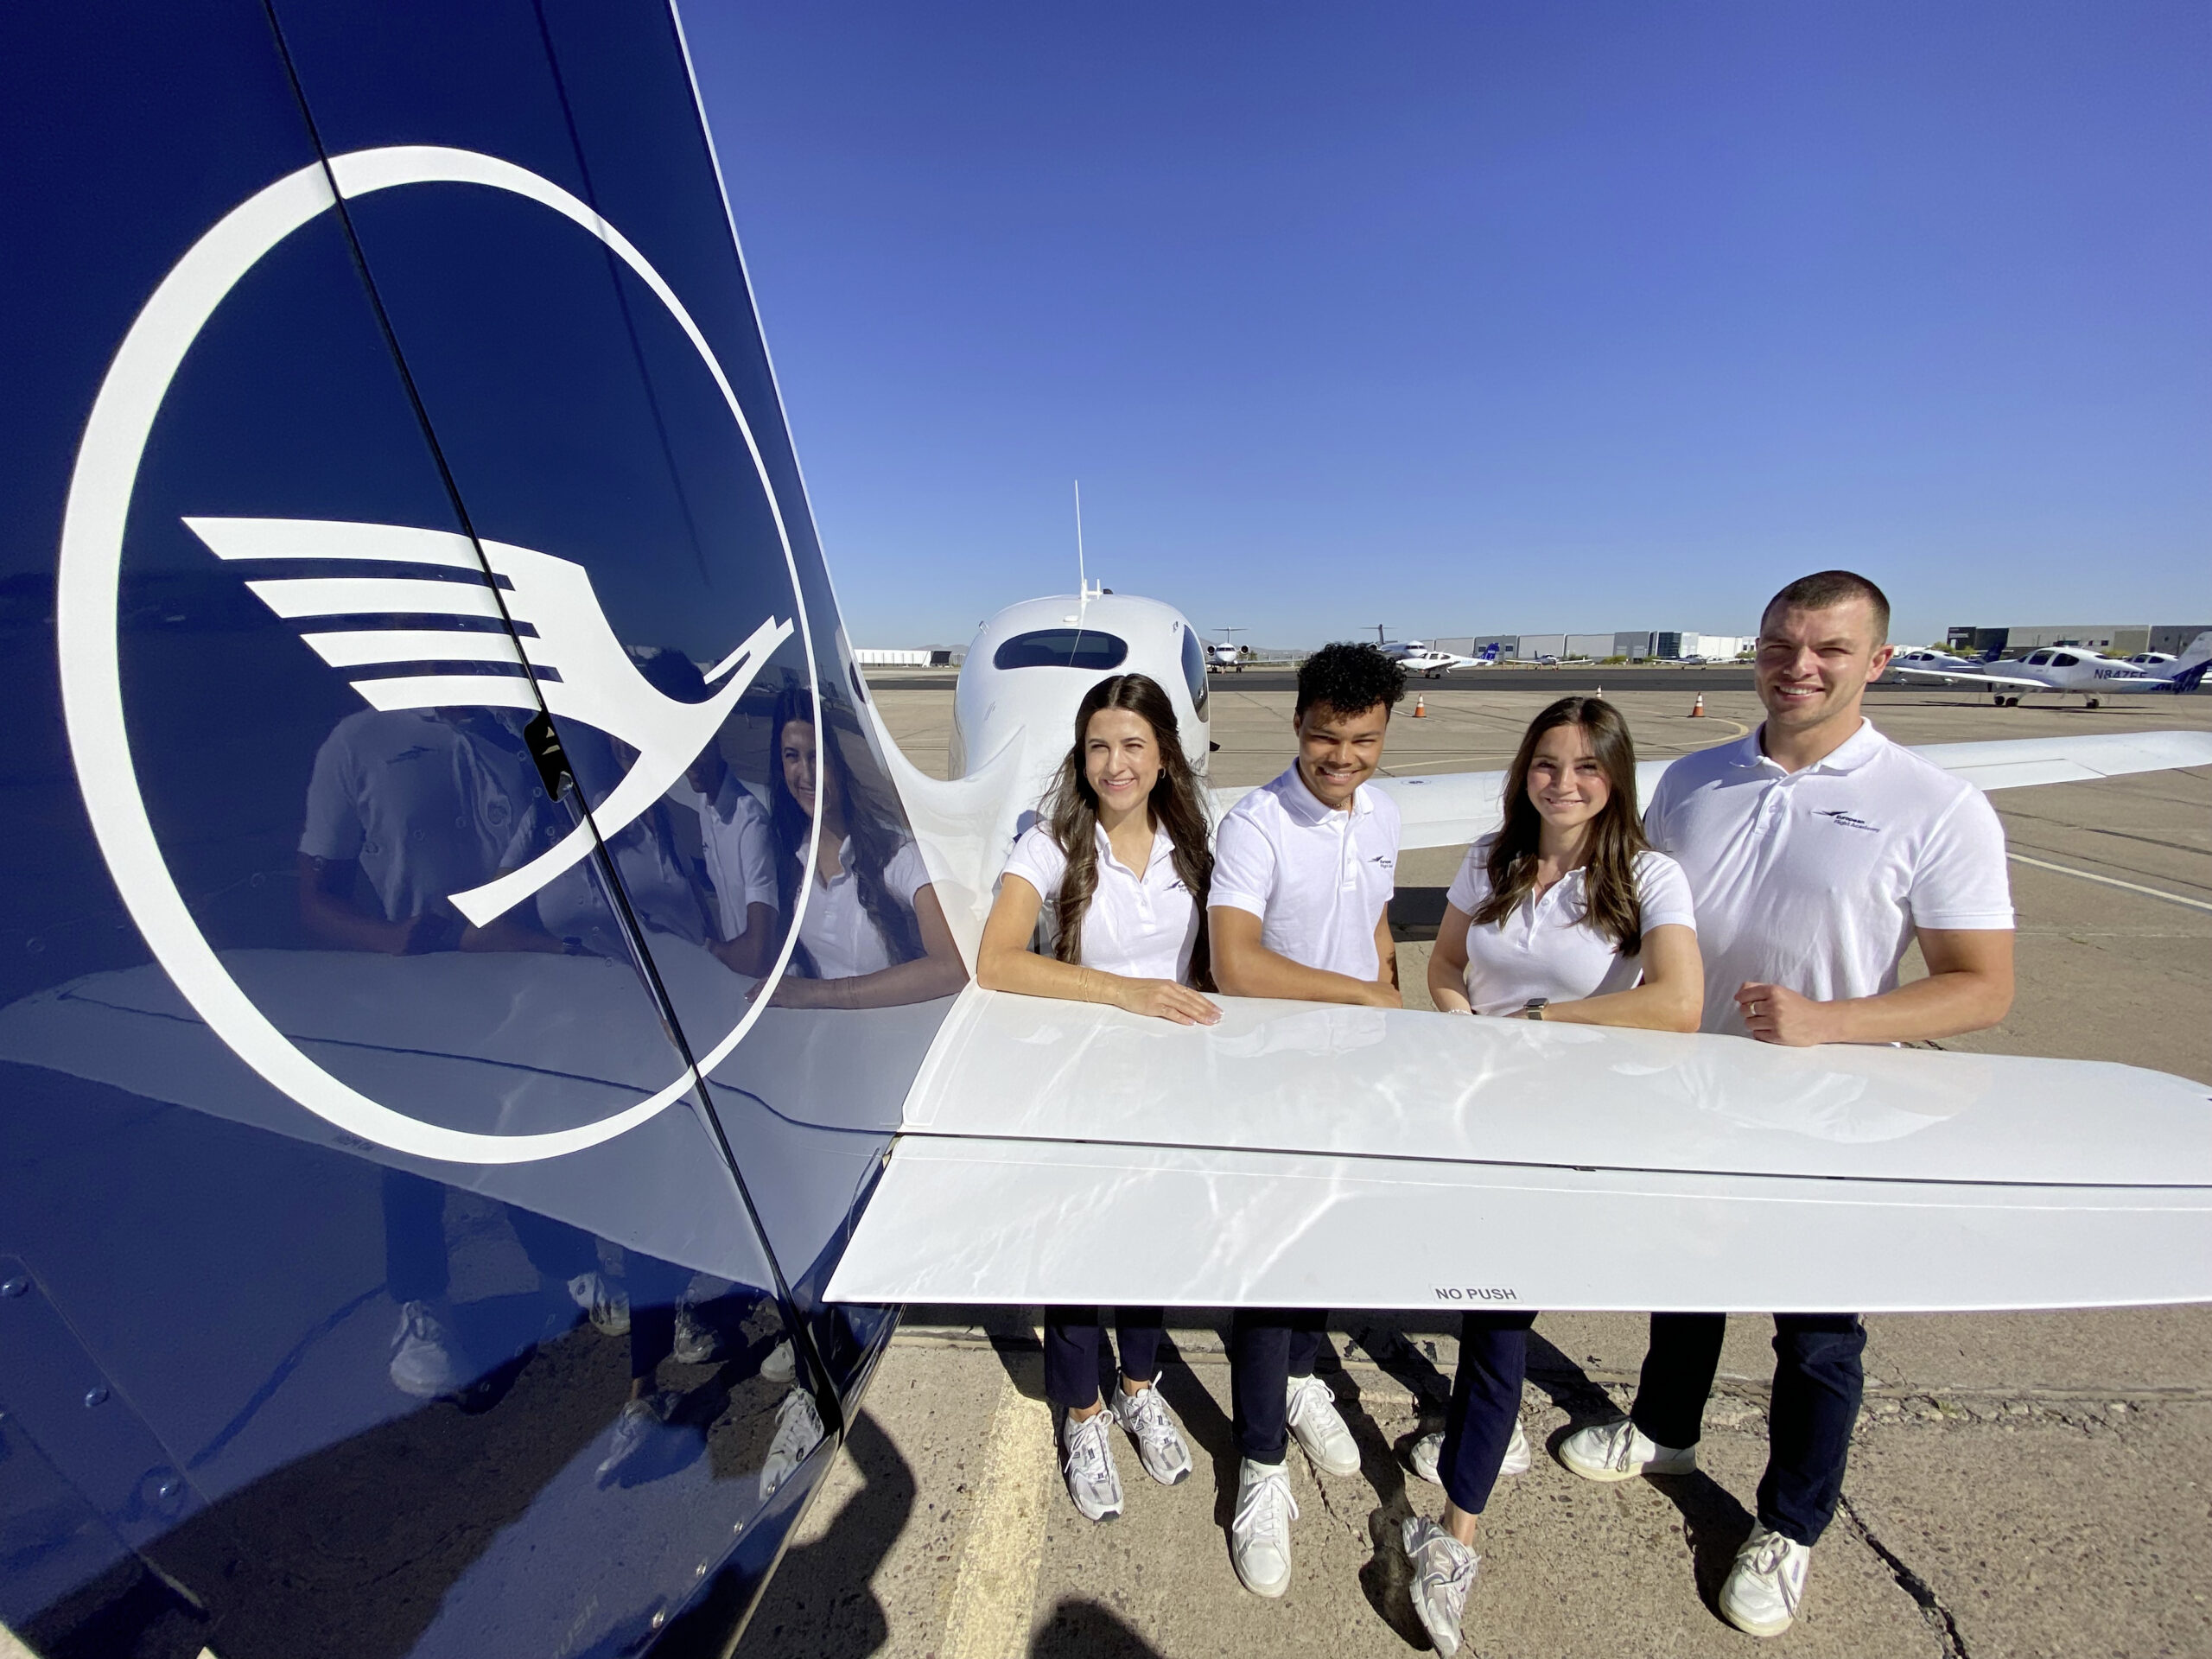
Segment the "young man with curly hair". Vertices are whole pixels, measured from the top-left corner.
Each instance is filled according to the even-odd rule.
[[[1404,670],[1370,645],[1327,645],[1300,667],[1294,721],[1300,753],[1287,771],[1239,801],[1219,826],[1209,912],[1215,980],[1223,993],[1391,1007],[1402,1006],[1388,918],[1401,830],[1396,805],[1367,784],[1379,766],[1391,710],[1404,695]],[[1242,1459],[1231,1541],[1234,1567],[1248,1589],[1268,1598],[1283,1595],[1292,1573],[1288,1522],[1296,1516],[1283,1460],[1293,1433],[1318,1470],[1343,1478],[1359,1471],[1359,1452],[1327,1384],[1312,1375],[1322,1339],[1324,1313],[1239,1309],[1232,1328],[1231,1374],[1235,1429]]]

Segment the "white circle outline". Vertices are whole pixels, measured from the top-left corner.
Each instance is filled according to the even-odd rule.
[[[226,214],[186,252],[149,297],[115,354],[88,417],[66,502],[57,572],[56,638],[64,718],[79,785],[96,839],[125,906],[159,963],[212,1030],[258,1075],[306,1109],[340,1128],[394,1151],[442,1161],[511,1165],[559,1156],[607,1141],[653,1116],[696,1086],[739,1042],[769,1002],[756,996],[735,1027],[699,1061],[652,1097],[595,1122],[556,1131],[508,1136],[429,1125],[378,1103],[322,1070],[274,1026],[238,986],[200,931],[167,866],[135,778],[119,672],[118,595],[124,535],[146,441],[175,373],[207,321],[238,281],[284,238],[345,199],[409,183],[467,183],[501,189],[545,205],[600,238],[661,299],[696,348],[735,420],[770,505],[790,575],[810,691],[819,694],[809,617],[783,512],[747,419],[702,333],[663,278],[629,241],[579,199],[524,168],[480,153],[440,146],[394,146],[352,152],[311,164],[270,184]],[[798,936],[794,925],[768,977],[780,977]],[[815,849],[810,838],[801,895],[811,894]]]

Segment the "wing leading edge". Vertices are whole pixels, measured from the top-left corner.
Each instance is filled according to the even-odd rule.
[[[1914,752],[1985,791],[2062,782],[2087,781],[2145,772],[2212,765],[2212,732],[2171,730],[1915,746]],[[1400,807],[1403,828],[1402,846],[1408,850],[1463,844],[1498,827],[1503,771],[1380,779],[1372,785],[1389,794]],[[1637,770],[1639,793],[1646,798],[1672,760],[1642,762]],[[1215,791],[1216,810],[1224,811],[1245,791]]]

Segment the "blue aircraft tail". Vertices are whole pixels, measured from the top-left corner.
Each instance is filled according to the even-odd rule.
[[[923,949],[911,836],[842,633],[673,11],[566,0],[397,0],[370,10],[264,0],[185,0],[168,7],[18,7],[0,23],[0,105],[8,110],[5,441],[13,486],[0,499],[0,658],[13,730],[0,952],[0,1619],[41,1652],[633,1652],[655,1643],[723,1648],[840,1440],[893,1316],[820,1300],[961,970]],[[832,893],[814,879],[813,800],[834,778],[850,877]]]

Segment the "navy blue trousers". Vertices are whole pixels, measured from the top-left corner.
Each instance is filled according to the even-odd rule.
[[[1773,1345],[1777,1358],[1770,1412],[1770,1458],[1756,1496],[1758,1519],[1770,1529],[1808,1547],[1819,1540],[1838,1508],[1851,1437],[1863,1399],[1865,1330],[1857,1314],[1776,1314]],[[1651,1315],[1650,1340],[1631,1416],[1643,1433],[1662,1446],[1686,1447],[1700,1440],[1703,1408],[1716,1372],[1726,1327],[1725,1314],[1673,1313]]]
[[[1318,1357],[1326,1322],[1323,1311],[1239,1310],[1233,1315],[1230,1345],[1233,1428],[1241,1457],[1267,1465],[1283,1462],[1287,1445],[1287,1393],[1289,1377],[1311,1376]]]
[[[1102,1310],[1096,1308],[1055,1307],[1047,1310],[1044,1337],[1046,1392],[1049,1402],[1077,1410],[1098,1402],[1098,1363],[1103,1334]],[[1121,1375],[1135,1381],[1153,1382],[1159,1375],[1158,1351],[1165,1335],[1160,1307],[1114,1309],[1114,1322]]]
[[[1438,1472],[1453,1504],[1465,1514],[1481,1514],[1491,1493],[1518,1414],[1525,1375],[1528,1333],[1537,1316],[1535,1311],[1467,1313],[1463,1318],[1459,1361],[1447,1414]]]

